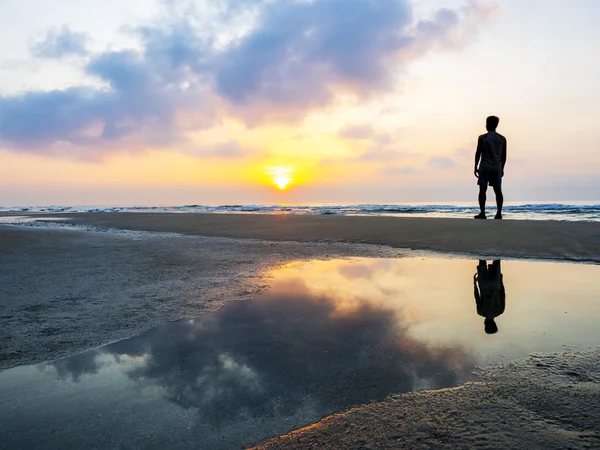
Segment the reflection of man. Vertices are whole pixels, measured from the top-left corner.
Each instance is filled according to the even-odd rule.
[[[503,313],[505,309],[505,291],[501,271],[500,260],[495,260],[489,266],[485,260],[479,260],[479,264],[477,267],[477,272],[474,276],[474,293],[477,309],[477,313],[484,318],[484,328],[486,333],[491,334],[497,333],[498,329],[494,319]]]

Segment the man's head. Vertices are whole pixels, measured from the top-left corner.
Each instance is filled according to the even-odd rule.
[[[486,318],[484,321],[484,328],[486,333],[489,334],[494,334],[498,332],[498,328],[493,318]]]
[[[499,118],[495,116],[488,116],[486,120],[486,129],[489,131],[494,131],[497,127],[499,123]]]

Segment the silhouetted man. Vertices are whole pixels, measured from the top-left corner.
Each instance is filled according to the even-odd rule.
[[[488,266],[486,260],[479,260],[479,264],[477,267],[477,272],[474,276],[474,293],[478,315],[484,317],[484,329],[487,334],[493,334],[497,332],[498,328],[494,319],[503,313],[505,309],[505,292],[500,264],[500,260],[495,260]]]
[[[494,219],[502,219],[503,194],[501,188],[507,154],[507,140],[495,131],[499,123],[499,118],[495,116],[491,116],[486,118],[486,125],[487,133],[479,136],[475,158],[475,163],[474,174],[478,178],[479,192],[479,199],[480,213],[474,219],[486,219],[485,209],[486,195],[488,184],[493,187],[496,196],[497,212]]]

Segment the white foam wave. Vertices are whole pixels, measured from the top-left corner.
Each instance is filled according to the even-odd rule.
[[[105,207],[91,206],[45,206],[41,207],[29,206],[0,207],[0,212],[25,213],[66,213],[89,212],[97,213],[110,212],[141,212],[164,213],[221,213],[315,215],[369,215],[439,217],[466,217],[479,211],[475,204],[463,205],[442,204],[420,205],[377,204],[341,205],[274,205],[240,204],[215,206],[199,205],[167,206],[109,206]],[[519,218],[531,220],[557,220],[600,221],[600,204],[593,203],[587,204],[541,203],[526,203],[504,206],[504,212],[514,218]]]

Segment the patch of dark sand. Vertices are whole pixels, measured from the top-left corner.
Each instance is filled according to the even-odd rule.
[[[341,448],[345,449],[422,448],[496,448],[559,449],[600,448],[600,350],[571,354],[534,355],[528,359],[483,370],[478,374],[480,381],[469,383],[459,387],[435,391],[425,391],[392,396],[384,402],[356,407],[347,412],[330,416],[315,424],[268,441],[254,448],[258,450],[277,449]]]
[[[164,322],[197,317],[217,309],[228,301],[249,299],[268,286],[269,271],[295,261],[363,256],[380,257],[401,257],[404,252],[385,247],[331,243],[268,242],[252,240],[238,240],[154,233],[121,231],[102,232],[85,230],[30,227],[0,226],[0,370],[19,365],[35,363],[67,356],[132,336]]]

